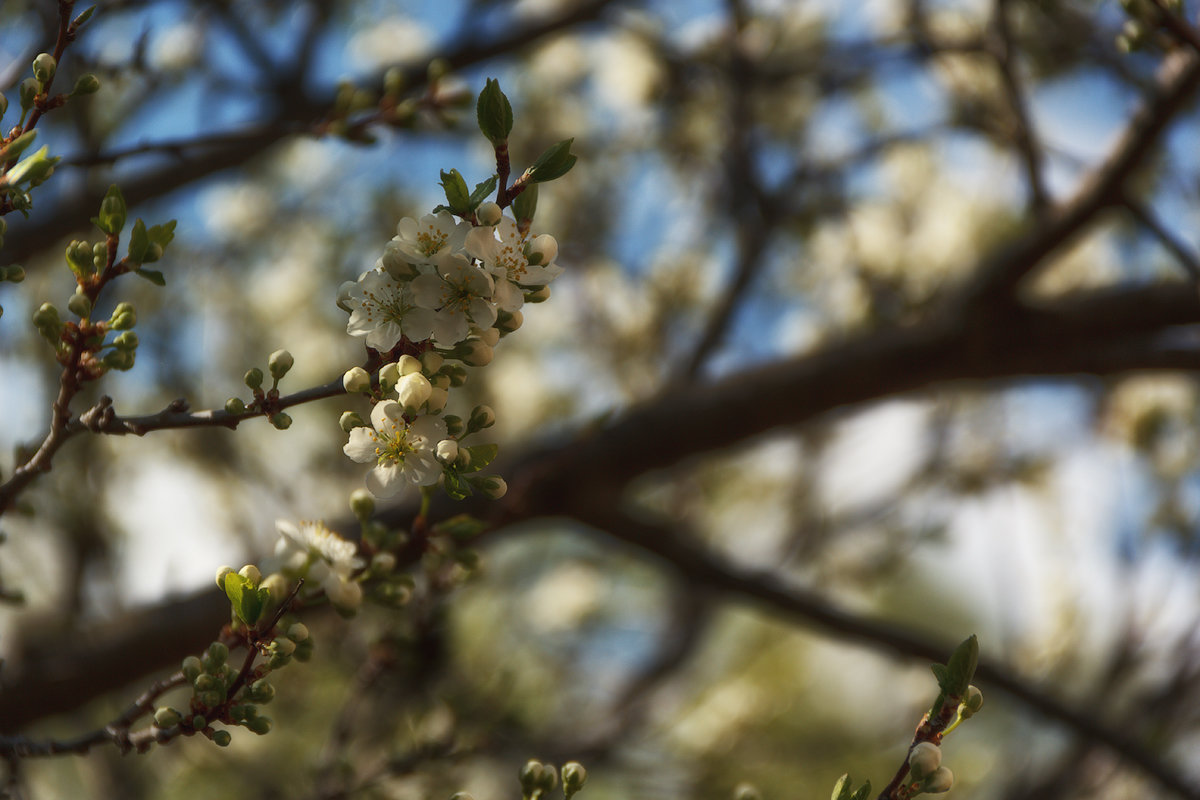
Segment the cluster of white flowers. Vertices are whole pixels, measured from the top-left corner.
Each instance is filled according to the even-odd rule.
[[[548,284],[563,271],[555,262],[558,245],[551,235],[529,236],[494,203],[483,203],[476,211],[477,225],[458,220],[446,210],[418,220],[404,218],[373,269],[340,287],[338,304],[350,314],[346,331],[380,353],[405,353],[378,370],[378,392],[363,368],[350,369],[343,379],[347,392],[369,394],[375,403],[368,424],[353,414],[343,415],[343,426],[350,434],[343,452],[356,462],[374,464],[367,478],[367,488],[378,497],[394,495],[407,485],[430,486],[443,479],[452,465],[467,471],[472,453],[458,443],[464,436],[491,424],[492,415],[477,408],[466,426],[458,418],[442,415],[450,388],[463,384],[466,366],[486,366],[500,337],[519,328],[523,320],[521,309],[526,300],[546,298]],[[475,485],[496,496],[504,493],[503,481],[493,475],[486,484]]]

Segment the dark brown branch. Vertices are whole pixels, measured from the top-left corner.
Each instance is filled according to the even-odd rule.
[[[1193,282],[1200,282],[1200,262],[1192,251],[1166,228],[1146,205],[1131,198],[1125,198],[1123,205],[1137,221],[1141,225],[1151,232],[1158,240],[1175,258]]]
[[[1043,178],[1043,152],[1034,131],[1029,111],[1026,92],[1014,52],[1015,47],[1008,17],[1009,0],[994,0],[992,17],[993,45],[991,49],[1001,77],[1001,82],[1012,114],[1015,127],[1014,135],[1016,148],[1025,170],[1030,209],[1035,215],[1048,207],[1050,200]]]

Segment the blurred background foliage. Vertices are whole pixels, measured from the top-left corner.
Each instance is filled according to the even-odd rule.
[[[575,136],[576,169],[542,190],[535,230],[556,235],[566,273],[461,399],[494,405],[505,452],[605,432],[608,418],[676,386],[695,392],[748,368],[817,353],[846,337],[922,324],[938,313],[985,256],[1045,217],[1104,156],[1176,44],[1167,33],[1132,54],[1118,46],[1128,16],[1117,3],[1076,0],[443,1],[114,0],[104,3],[60,67],[64,85],[88,70],[101,77],[101,92],[44,118],[38,141],[65,158],[25,221],[12,214],[2,260],[26,266],[23,285],[0,284],[0,469],[43,434],[58,373],[27,319],[42,300],[64,303],[73,286],[61,258],[111,181],[121,184],[135,217],[180,220],[161,289],[127,280],[111,298],[137,305],[142,345],[135,370],[103,381],[120,414],[152,413],[181,396],[199,410],[245,393],[240,376],[282,346],[296,356],[285,390],[328,382],[364,356],[334,302],[336,287],[371,266],[401,216],[420,216],[440,200],[437,170],[457,167],[473,186],[495,168],[469,105],[486,77],[498,77],[517,113],[510,149],[520,169],[552,142]],[[406,609],[313,619],[317,659],[281,674],[270,736],[237,732],[227,751],[191,738],[136,758],[111,752],[22,763],[15,773],[26,797],[444,797],[463,789],[482,800],[517,796],[516,769],[529,757],[582,760],[591,772],[586,798],[726,798],[745,780],[771,799],[825,796],[843,771],[885,785],[936,689],[925,661],[838,636],[731,596],[602,531],[538,509],[481,541],[481,565],[450,592],[419,592]],[[1200,794],[1197,387],[1188,370],[1146,373],[1078,364],[1057,377],[945,384],[919,393],[890,391],[725,449],[705,444],[730,419],[713,414],[672,468],[639,475],[624,494],[631,506],[692,535],[734,566],[771,572],[853,613],[918,631],[947,646],[976,631],[987,659],[1137,741]],[[274,519],[340,518],[362,471],[342,456],[337,416],[348,403],[328,400],[295,409],[288,432],[254,421],[230,430],[170,431],[143,437],[76,437],[24,499],[29,513],[6,520],[0,577],[29,601],[0,615],[1,684],[30,662],[131,624],[140,610],[209,592],[213,570],[270,552]],[[1138,201],[1057,249],[1027,289],[1048,302],[1090,289],[1174,283],[1195,299],[1198,172],[1196,110],[1186,103],[1137,180]],[[1178,795],[1096,741],[983,684],[987,707],[945,745],[961,798],[1140,798]],[[32,57],[55,41],[56,4],[7,0],[0,8],[0,81],[11,101]],[[335,135],[338,82],[377,92],[387,68],[400,67],[419,110],[400,124],[365,125],[361,142]],[[153,640],[128,658],[127,686],[23,729],[31,735],[87,730],[116,715],[175,654],[155,656]],[[437,56],[450,70],[431,83],[427,64]]]

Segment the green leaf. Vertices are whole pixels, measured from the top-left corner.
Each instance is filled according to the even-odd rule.
[[[161,257],[162,253],[173,240],[177,221],[171,220],[163,224],[151,227],[148,232],[148,239],[152,245],[157,245],[159,249],[155,256],[153,246],[147,255],[153,255],[153,259],[148,257],[144,263],[155,260]]]
[[[518,221],[527,220],[532,220],[536,209],[538,197],[538,187],[536,183],[526,185],[523,191],[517,195],[512,204],[513,211]]]
[[[165,277],[161,271],[142,268],[134,269],[134,273],[160,287],[164,287],[166,284]]]
[[[143,263],[145,255],[150,243],[147,229],[143,220],[139,217],[135,222],[130,235],[128,250],[128,257],[130,261],[139,264]]]
[[[527,171],[531,182],[546,182],[560,177],[568,172],[576,162],[577,157],[569,152],[574,138],[560,141],[548,148],[534,163]]]
[[[945,683],[939,682],[943,690],[949,695],[960,697],[965,695],[972,679],[978,662],[979,650],[977,637],[973,634],[961,643],[955,650],[946,665]]]
[[[831,796],[831,800],[850,800],[851,790],[851,784],[848,773],[842,775],[835,784]]]
[[[850,800],[867,800],[871,793],[871,784],[868,779],[859,789],[855,791]]]
[[[476,185],[475,189],[471,194],[468,200],[468,205],[472,211],[475,209],[490,196],[496,187],[498,179],[498,175],[493,175],[487,180]]]
[[[459,172],[455,168],[448,171],[441,171],[441,185],[444,190],[450,210],[456,214],[468,214],[471,209],[469,204],[470,198],[465,181]]]
[[[507,138],[513,126],[513,114],[510,102],[501,90],[496,79],[486,79],[485,87],[479,94],[477,105],[477,122],[482,133],[495,145],[502,144]]]
[[[464,499],[472,494],[472,488],[462,478],[458,473],[448,470],[446,470],[443,484],[443,488],[448,497],[455,500],[460,500]]]
[[[464,471],[473,472],[481,470],[490,464],[496,457],[499,449],[498,444],[493,443],[491,444],[479,445],[466,448],[470,456],[469,467]]]
[[[37,130],[31,130],[16,138],[0,151],[0,160],[5,161],[11,160],[20,156],[28,146],[32,144],[37,135]],[[10,184],[17,182],[12,178],[10,170],[9,179]]]
[[[229,572],[224,579],[224,590],[231,603],[232,610],[237,617],[251,626],[258,622],[266,607],[270,596],[269,590],[265,587],[254,587],[248,579],[237,573]]]
[[[433,533],[449,535],[458,540],[470,540],[489,528],[489,523],[467,514],[459,514],[442,521],[433,526]]]

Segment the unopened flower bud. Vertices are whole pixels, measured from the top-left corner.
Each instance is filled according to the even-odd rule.
[[[489,346],[494,348],[500,339],[500,331],[493,327],[479,333],[479,339]]]
[[[497,475],[489,475],[479,480],[478,485],[480,492],[490,499],[500,499],[506,494],[508,486],[505,480],[501,477]]]
[[[351,394],[369,391],[370,387],[370,376],[364,368],[357,366],[346,371],[343,376],[343,385],[346,392]]]
[[[216,583],[219,588],[224,589],[226,576],[235,572],[233,567],[227,565],[219,568],[216,573]]]
[[[520,784],[525,795],[529,795],[539,788],[541,781],[541,777],[544,770],[544,765],[539,760],[531,759],[520,770],[518,776]]]
[[[579,792],[583,787],[587,780],[587,772],[583,765],[576,761],[572,761],[563,765],[561,774],[565,796],[569,799],[573,795]]]
[[[962,708],[961,712],[964,719],[969,718],[979,711],[982,707],[983,703],[983,696],[981,690],[974,685],[969,685],[966,695],[962,702]]]
[[[519,311],[499,313],[495,326],[501,333],[511,333],[519,329],[523,324],[523,312]]]
[[[26,78],[21,83],[19,87],[19,93],[20,103],[23,110],[27,110],[32,108],[36,97],[42,90],[41,82],[34,78]]]
[[[258,735],[265,735],[271,730],[272,722],[269,717],[259,716],[247,721],[245,727]]]
[[[219,641],[212,641],[206,651],[204,660],[207,673],[213,673],[226,663],[229,655],[229,651],[228,646]]]
[[[926,741],[919,743],[913,747],[909,754],[908,761],[914,780],[922,780],[936,771],[941,764],[942,756],[940,747],[932,742]]]
[[[733,800],[762,800],[762,796],[757,787],[751,784],[743,782],[736,786],[733,793]]]
[[[432,350],[428,350],[420,356],[421,371],[427,375],[432,375],[440,370],[445,361],[444,356]]]
[[[371,571],[378,574],[384,574],[392,572],[395,568],[396,564],[396,558],[392,553],[386,552],[374,554],[371,560]]]
[[[269,357],[268,364],[268,368],[272,378],[277,381],[283,378],[294,365],[294,359],[291,353],[285,349],[280,349],[272,353]]]
[[[545,265],[554,260],[558,252],[558,245],[556,239],[549,234],[541,234],[533,239],[528,246],[528,259],[530,264],[537,265]]]
[[[499,223],[502,216],[502,211],[497,203],[489,201],[481,204],[476,210],[476,218],[481,226],[493,226]]]
[[[226,747],[230,745],[232,738],[230,731],[220,730],[214,731],[211,737],[211,741],[218,746],[222,747]]]
[[[277,430],[285,430],[289,428],[294,420],[285,412],[278,412],[269,419],[271,423]]]
[[[105,368],[120,371],[126,371],[132,368],[135,360],[134,351],[123,349],[114,349],[104,354],[100,360],[100,362]]]
[[[432,414],[436,414],[445,408],[448,400],[448,393],[446,389],[434,387],[430,395],[425,404],[427,411]]]
[[[261,388],[264,376],[261,369],[255,367],[250,369],[245,373],[243,378],[245,385],[253,390]]]
[[[557,787],[558,779],[557,771],[553,765],[549,764],[545,764],[539,781],[539,787],[542,791],[544,795],[552,791]]]
[[[127,330],[133,328],[136,323],[136,313],[132,304],[125,302],[121,302],[115,308],[109,320],[108,324],[109,330]]]
[[[65,254],[67,262],[73,273],[79,276],[89,275],[93,269],[93,253],[92,246],[86,241],[74,240],[66,249]]]
[[[256,587],[261,584],[263,577],[259,569],[253,564],[243,565],[244,567],[237,573],[247,580],[252,586]]]
[[[277,637],[273,642],[275,652],[290,656],[296,650],[296,643],[291,639],[284,637]]]
[[[472,411],[468,421],[468,429],[472,432],[492,427],[496,420],[495,413],[491,407],[487,405],[480,405],[475,407]]]
[[[163,706],[156,709],[154,716],[154,725],[160,728],[168,728],[176,726],[182,722],[182,716],[178,710],[170,707]]]
[[[228,413],[234,415],[239,415],[245,412],[246,407],[244,401],[236,397],[228,398],[224,406],[224,410]]]
[[[310,634],[309,629],[303,623],[297,622],[289,626],[286,634],[288,639],[298,643],[304,641],[309,638]]]
[[[130,330],[121,332],[112,342],[118,349],[131,350],[136,349],[139,343],[139,339],[135,331]]]
[[[354,581],[344,581],[338,580],[329,582],[325,587],[327,597],[336,610],[344,614],[352,614],[361,606],[363,595],[361,585]]]
[[[399,363],[393,362],[384,365],[379,369],[378,378],[381,389],[385,392],[390,392],[399,380],[400,376]]]
[[[358,488],[350,495],[349,502],[350,509],[357,519],[362,520],[370,517],[374,514],[376,506],[374,497],[366,488]]]
[[[77,78],[71,93],[74,96],[84,96],[92,94],[98,91],[100,87],[100,81],[94,74],[86,73]]]
[[[444,439],[437,444],[436,449],[437,458],[444,463],[449,464],[455,461],[458,457],[460,448],[457,441],[453,439]]]
[[[944,766],[940,766],[921,784],[921,791],[933,794],[947,792],[953,786],[954,778],[952,771],[948,768]]]
[[[4,280],[14,283],[21,283],[25,278],[26,274],[24,269],[21,265],[13,264],[5,268]]]
[[[368,425],[357,412],[351,411],[347,411],[342,413],[339,419],[339,425],[344,432],[348,433],[356,427],[365,427]]]
[[[447,414],[442,417],[446,426],[447,432],[449,436],[457,438],[462,434],[465,429],[465,424],[460,416]]]
[[[49,303],[43,303],[34,314],[32,319],[35,326],[39,329],[58,328],[62,325],[57,308],[53,305]]]
[[[183,659],[181,669],[182,673],[189,682],[194,682],[203,671],[203,666],[201,660],[196,656],[192,655]]]
[[[289,595],[291,588],[290,583],[286,577],[280,573],[274,572],[267,576],[260,585],[261,588],[266,588],[269,592],[272,603],[281,603]]]
[[[466,341],[459,346],[459,357],[466,365],[480,367],[488,365],[492,360],[494,356],[493,348],[481,340],[475,339]]]
[[[89,317],[91,313],[92,307],[91,301],[86,295],[79,293],[74,293],[67,303],[68,310],[73,314],[82,319]]]
[[[55,74],[57,63],[54,57],[48,53],[41,53],[33,60],[32,69],[34,77],[43,84],[47,84],[51,82]]]
[[[418,409],[430,398],[433,388],[429,380],[419,372],[413,372],[402,376],[395,387],[399,403],[407,409]]]
[[[549,286],[541,286],[536,290],[525,294],[524,298],[527,303],[535,304],[544,302],[550,298],[551,291]]]

